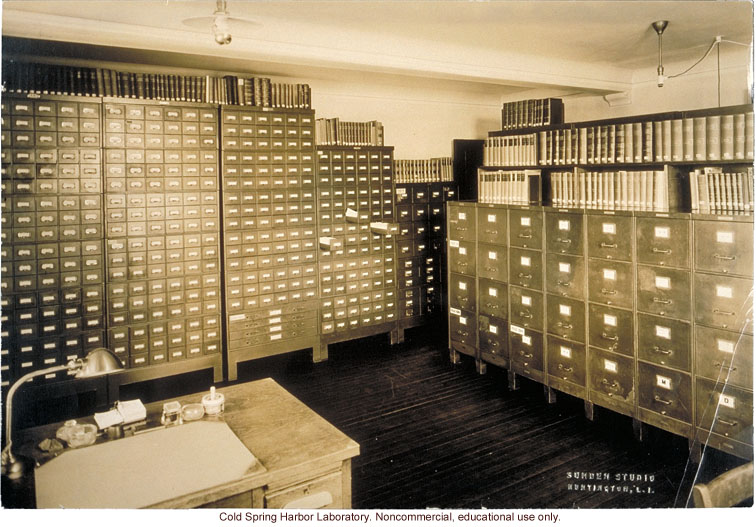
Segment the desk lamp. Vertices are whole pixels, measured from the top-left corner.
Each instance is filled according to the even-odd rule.
[[[87,354],[86,358],[70,360],[67,364],[43,369],[31,372],[23,376],[14,383],[7,394],[7,402],[6,445],[2,452],[2,475],[12,479],[18,479],[23,475],[24,469],[23,463],[16,459],[12,451],[12,423],[13,409],[12,405],[15,392],[27,381],[35,377],[61,371],[66,371],[76,379],[97,377],[122,370],[123,366],[119,358],[106,348],[96,348]]]

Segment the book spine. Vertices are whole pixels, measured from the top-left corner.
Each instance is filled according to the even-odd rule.
[[[721,159],[726,160],[734,160],[734,115],[725,115],[721,117]]]
[[[748,112],[745,116],[745,155],[746,159],[753,160],[754,156],[754,112]]]
[[[705,117],[698,117],[694,119],[694,161],[705,161],[707,158],[707,139],[706,134],[707,130]]]
[[[745,159],[745,114],[736,114],[734,117],[734,159],[739,160]]]
[[[707,140],[706,157],[707,160],[721,160],[721,116],[708,116],[706,119],[706,142]]]

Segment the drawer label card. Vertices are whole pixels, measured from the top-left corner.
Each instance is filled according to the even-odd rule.
[[[603,269],[603,277],[605,280],[609,280],[614,281],[617,279],[617,275],[616,270],[612,269]]]
[[[450,308],[450,313],[457,316],[461,315],[461,310],[460,310],[456,308]]]
[[[526,256],[521,256],[520,261],[521,266],[530,267],[531,265],[531,258]]]
[[[604,359],[604,369],[607,371],[614,372],[612,373],[617,373],[617,364],[615,361],[607,360],[609,359]]]
[[[491,260],[496,260],[498,259],[497,252],[493,251],[489,251],[488,254],[488,259]]]
[[[568,220],[559,220],[558,222],[558,226],[559,230],[569,231],[570,227],[570,221]]]
[[[520,225],[523,226],[527,227],[531,226],[531,221],[530,217],[521,217],[520,220]]]
[[[488,290],[488,295],[492,297],[497,297],[498,295],[498,291],[496,288],[490,287]]]
[[[717,243],[726,243],[730,244],[734,243],[734,233],[731,231],[716,231],[716,239]]]
[[[523,344],[528,345],[528,346],[532,345],[532,339],[530,336],[526,335],[522,335],[522,340]]]
[[[494,325],[489,325],[489,331],[493,334],[498,334],[498,327]]]
[[[617,327],[617,318],[615,315],[605,314],[603,316],[604,324],[607,326]]]
[[[466,213],[464,212],[459,212],[458,215],[458,219],[461,220],[466,220]]]
[[[612,223],[603,223],[602,226],[602,232],[605,234],[612,234],[612,235],[616,234],[616,224]]]
[[[719,404],[723,406],[727,407],[734,410],[736,401],[735,398],[729,395],[722,393],[723,394],[719,394]]]
[[[717,347],[718,351],[731,354],[734,353],[734,342],[722,339],[717,339]]]
[[[559,307],[559,311],[560,315],[569,316],[571,316],[571,306],[567,305],[560,304]]]
[[[466,290],[467,288],[467,283],[462,281],[460,281],[459,284],[459,289],[462,290]]]
[[[657,226],[654,230],[654,235],[656,238],[669,239],[670,237],[670,229],[669,227],[665,227]]]
[[[496,215],[494,214],[488,214],[487,217],[487,221],[490,223],[495,223],[496,221]]]
[[[716,295],[717,297],[726,298],[730,299],[733,298],[733,292],[732,287],[727,286],[723,286],[717,285],[716,288]]]
[[[455,240],[450,240],[450,247],[457,248],[459,247],[459,241]]]
[[[521,300],[522,305],[527,306],[531,306],[532,304],[532,298],[529,296],[522,295]]]
[[[511,325],[510,328],[511,332],[522,336],[525,336],[525,329],[515,325]]]
[[[661,289],[670,289],[671,287],[671,279],[668,277],[660,276],[656,276],[655,279],[655,284],[656,288]]]
[[[572,358],[572,350],[569,348],[564,346],[560,346],[560,354],[561,356],[569,359]]]
[[[270,340],[273,341],[278,340],[282,338],[282,334],[277,334],[275,335],[270,335]]]
[[[561,262],[559,264],[559,271],[562,273],[570,273],[571,271],[571,266],[569,263]]]
[[[660,375],[656,374],[656,384],[657,386],[665,389],[670,390],[672,389],[672,382],[670,378]]]
[[[657,325],[655,327],[655,335],[658,337],[663,338],[669,340],[671,340],[671,328]]]
[[[467,251],[465,247],[459,247],[459,254],[462,255],[466,255],[467,253]]]
[[[460,316],[459,318],[459,322],[463,325],[467,325],[467,317]]]

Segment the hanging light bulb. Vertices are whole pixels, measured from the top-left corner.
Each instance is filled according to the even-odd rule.
[[[214,13],[214,19],[212,28],[215,40],[219,45],[226,45],[230,43],[232,39],[230,32],[227,9],[226,4],[226,0],[217,0],[216,6],[216,10]]]
[[[657,87],[663,87],[665,81],[664,72],[664,68],[662,62],[662,35],[668,25],[669,22],[664,20],[654,22],[652,25],[658,36],[658,56],[657,79]]]

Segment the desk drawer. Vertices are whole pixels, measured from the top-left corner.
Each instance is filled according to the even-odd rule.
[[[643,360],[688,371],[690,371],[691,355],[691,325],[686,322],[638,313],[638,357]]]
[[[503,282],[507,282],[507,264],[507,248],[501,246],[486,244],[478,244],[478,276]]]
[[[586,353],[584,345],[549,336],[547,345],[548,365],[549,375],[580,386],[585,386],[586,382]]]
[[[588,256],[606,259],[630,261],[632,257],[632,217],[617,217],[593,215],[589,215],[587,225],[588,247]]]
[[[510,247],[516,247],[542,249],[542,244],[543,215],[542,211],[530,210],[510,210],[509,215]]]
[[[658,218],[638,218],[636,224],[637,257],[639,262],[656,265],[689,268],[690,264],[689,257],[689,221],[682,219]]]
[[[508,344],[507,321],[495,317],[479,316],[479,346],[481,353],[487,353],[504,359],[508,358]]]
[[[753,276],[753,243],[754,231],[752,223],[742,223],[707,221],[694,221],[695,250],[695,269],[697,270],[748,276]]]
[[[589,299],[594,302],[598,302],[609,305],[632,309],[633,305],[633,281],[632,264],[624,262],[614,262],[597,259],[589,259],[588,268]]]
[[[508,312],[508,290],[507,285],[489,280],[483,279],[479,279],[478,288],[478,310],[481,315],[486,315],[506,319]]]
[[[633,357],[633,326],[633,315],[631,311],[590,303],[589,308],[589,345]]]
[[[510,248],[510,282],[514,284],[533,289],[543,290],[542,264],[542,253],[538,251],[516,248]]]
[[[697,325],[695,331],[696,375],[715,380],[725,380],[734,385],[749,389],[753,389],[753,336],[722,330],[709,328]]]
[[[530,328],[539,330],[543,330],[543,304],[544,300],[541,292],[529,290],[514,286],[510,286],[510,295],[511,311],[510,316],[512,323],[526,328]]]
[[[554,253],[563,253],[579,255],[583,255],[583,220],[584,216],[582,214],[546,213],[546,251]]]
[[[674,418],[687,423],[691,423],[692,415],[692,393],[691,378],[689,374],[684,373],[662,367],[639,362],[638,366],[639,376],[639,405],[658,414]]]
[[[476,283],[475,278],[453,273],[450,274],[449,295],[449,300],[450,306],[460,309],[471,311],[475,311],[476,307]]]
[[[450,202],[447,205],[447,214],[449,229],[449,238],[470,241],[475,241],[476,232],[475,204],[465,204]]]
[[[602,395],[629,405],[634,405],[634,362],[632,358],[618,355],[593,348],[589,349],[588,369],[589,385],[590,389]]]
[[[690,301],[690,272],[681,270],[638,265],[638,292],[637,290],[638,310],[659,315],[681,319],[689,320],[691,308]]]
[[[580,256],[553,254],[546,254],[546,276],[545,283],[546,291],[564,296],[575,298],[584,298],[585,259]]]
[[[753,280],[732,277],[695,273],[694,281],[695,301],[695,314],[696,322],[702,324],[724,329],[746,332],[753,335],[752,295],[753,285]]]
[[[470,276],[475,276],[476,268],[476,261],[475,244],[474,242],[449,239],[449,271],[460,273]]]
[[[298,485],[278,491],[267,493],[265,497],[265,507],[273,509],[307,509],[340,508],[346,507],[342,502],[342,472],[336,472]]]
[[[582,343],[585,342],[585,303],[582,301],[559,297],[552,295],[547,295],[547,331],[555,335]]]
[[[753,444],[753,392],[722,383],[716,383],[707,379],[696,378],[696,418],[697,426],[722,436],[749,444]]]
[[[477,237],[479,242],[503,245],[507,245],[507,209],[503,208],[479,206],[477,213]]]

